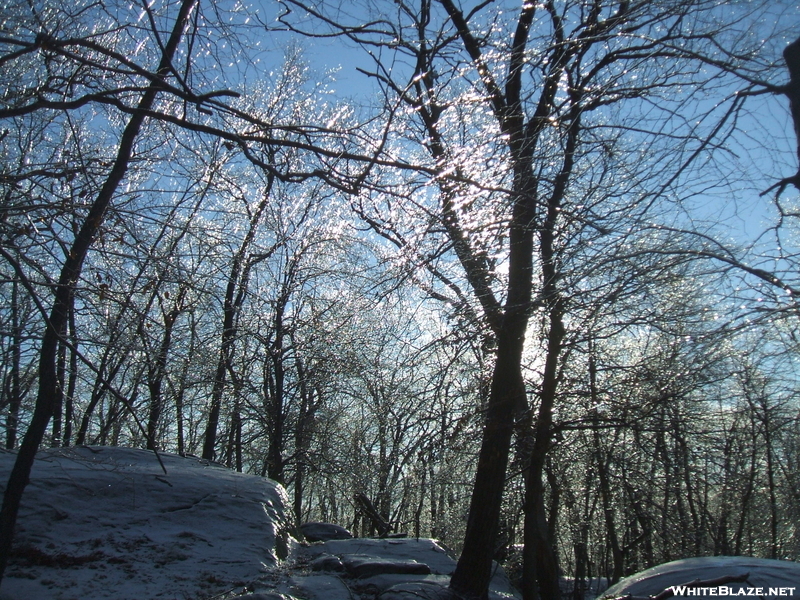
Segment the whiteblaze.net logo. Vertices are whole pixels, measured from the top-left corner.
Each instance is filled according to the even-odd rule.
[[[729,597],[735,596],[768,597],[793,596],[797,587],[770,587],[766,588],[760,587],[733,588],[728,586],[709,587],[669,586],[674,596],[706,596]]]

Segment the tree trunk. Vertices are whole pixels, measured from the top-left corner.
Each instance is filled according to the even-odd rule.
[[[272,396],[269,400],[269,407],[270,435],[268,451],[268,477],[279,483],[283,483],[284,471],[283,449],[284,445],[284,391],[285,377],[284,354],[284,338],[283,313],[286,302],[281,298],[277,303],[274,323],[275,331],[275,339],[269,350],[272,373]]]
[[[57,447],[61,446],[62,429],[63,410],[66,382],[66,323],[64,328],[59,334],[59,340],[56,363],[56,370],[57,384],[55,398],[53,404],[51,447]]]
[[[800,38],[799,38],[785,48],[783,55],[791,79],[782,92],[788,97],[790,104],[790,109],[796,141],[796,156],[800,162]],[[765,193],[777,188],[777,196],[781,195],[787,186],[792,185],[800,191],[800,167],[794,175],[783,179],[769,189]]]
[[[215,449],[222,403],[222,398],[226,383],[226,377],[236,331],[234,327],[236,310],[233,299],[238,277],[238,265],[235,260],[228,283],[224,302],[222,335],[211,398],[211,405],[205,431],[202,458],[209,460],[215,460]]]
[[[773,435],[775,426],[767,398],[759,397],[757,407],[751,405],[751,409],[760,413],[760,417],[763,427],[765,465],[767,482],[770,518],[770,553],[769,558],[777,560],[779,553],[778,530],[778,511],[774,461],[775,457],[775,451],[773,445]]]
[[[545,460],[551,442],[552,432],[552,413],[557,393],[559,363],[562,342],[565,334],[562,318],[561,304],[556,295],[550,314],[547,354],[540,398],[531,463],[525,481],[525,514],[523,560],[523,600],[534,600],[560,597],[558,566],[550,533],[545,510],[545,488],[543,479]],[[550,290],[555,291],[551,283]]]
[[[305,477],[308,466],[309,447],[314,433],[314,423],[316,411],[321,402],[322,395],[320,390],[316,390],[309,380],[309,374],[301,359],[297,358],[296,367],[299,384],[301,402],[295,434],[295,464],[293,510],[297,524],[303,522],[303,511],[305,484]]]
[[[184,401],[187,384],[187,378],[190,360],[188,356],[184,361],[177,392],[175,394],[176,425],[177,445],[178,454],[185,455],[184,408]],[[190,312],[190,340],[188,345],[190,357],[194,350],[197,337],[197,327],[194,312]]]
[[[181,305],[186,288],[182,288],[175,301],[174,307],[163,314],[164,329],[163,336],[156,358],[156,363],[148,369],[148,387],[150,394],[150,407],[147,425],[147,449],[152,450],[157,449],[157,437],[159,424],[163,410],[163,396],[162,391],[163,381],[167,371],[167,359],[172,340],[173,329],[176,321],[182,310]]]
[[[586,520],[580,526],[578,537],[573,546],[575,565],[575,573],[573,587],[573,600],[584,600],[587,587],[586,583],[588,562],[589,562],[588,548],[589,532],[589,524]]]
[[[78,340],[76,331],[75,316],[74,309],[69,316],[69,333],[71,342],[69,372],[69,377],[65,399],[64,422],[64,429],[62,446],[67,447],[71,442],[74,413],[74,398],[77,385],[78,365]]]
[[[454,591],[466,598],[481,598],[486,596],[491,575],[491,561],[499,525],[499,518],[515,414],[526,401],[526,393],[520,366],[526,321],[511,324],[504,329],[498,339],[498,348],[480,451],[468,518],[463,550],[450,584]]]
[[[6,427],[6,449],[14,449],[16,445],[18,428],[19,412],[21,401],[20,371],[21,365],[21,322],[19,302],[19,283],[15,280],[12,286],[12,341],[10,350],[12,363],[10,378],[10,389]]]

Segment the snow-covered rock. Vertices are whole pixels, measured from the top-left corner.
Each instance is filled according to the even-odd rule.
[[[343,527],[334,524],[314,522],[309,522],[301,525],[300,528],[307,541],[314,542],[343,539],[349,539],[353,538],[352,533]]]
[[[355,538],[351,540],[333,540],[309,546],[306,551],[310,557],[315,558],[325,555],[343,558],[353,556],[369,556],[397,562],[414,561],[426,564],[434,574],[451,574],[455,567],[455,561],[442,546],[434,540],[426,538],[385,538],[381,539],[367,538]]]
[[[292,577],[292,583],[285,591],[300,590],[300,595],[315,600],[339,600],[339,596],[317,592],[315,586],[329,578],[346,584],[355,597],[362,596],[377,597],[381,600],[418,600],[422,598],[435,599],[448,597],[446,590],[457,561],[440,545],[434,540],[425,538],[395,538],[385,539],[355,538],[350,540],[333,540],[295,549],[295,559],[300,565],[306,564],[315,577],[313,586],[301,568],[296,569]],[[520,597],[509,582],[502,568],[498,564],[490,585],[489,599],[494,600],[512,599]],[[348,596],[341,596],[341,600],[348,600]]]
[[[604,592],[602,598],[614,598],[629,595],[645,597],[658,594],[673,586],[683,586],[695,580],[706,581],[718,579],[722,577],[748,574],[745,582],[728,582],[714,586],[704,593],[698,594],[685,590],[676,592],[675,597],[703,595],[711,595],[721,598],[736,598],[748,595],[757,597],[800,596],[800,564],[794,562],[745,557],[714,556],[716,557],[701,557],[678,560],[656,566],[624,579]],[[761,593],[755,592],[761,587]],[[789,594],[789,588],[794,592]]]
[[[240,474],[200,459],[161,453],[165,474],[153,452],[128,448],[80,447],[45,450],[38,454],[22,501],[12,558],[0,589],[1,600],[134,600],[162,598],[201,598],[240,588],[269,571],[288,553],[290,524],[285,516],[286,496],[282,488],[268,479]],[[4,486],[17,454],[0,451],[0,486]]]
[[[339,557],[325,554],[316,558],[310,562],[311,571],[319,571],[335,573],[340,572],[342,573],[346,571],[346,568]]]

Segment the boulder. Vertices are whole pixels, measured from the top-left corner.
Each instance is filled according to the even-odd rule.
[[[327,554],[324,554],[311,561],[310,566],[312,571],[335,572],[344,572],[346,569],[339,557]]]
[[[414,560],[402,560],[388,559],[365,555],[346,555],[342,557],[342,562],[348,574],[357,578],[366,578],[378,575],[396,574],[401,575],[426,575],[431,574],[431,569],[427,564],[421,563]]]
[[[345,528],[335,524],[315,522],[309,522],[301,525],[300,529],[308,542],[323,542],[331,540],[337,540],[352,539],[353,535]]]

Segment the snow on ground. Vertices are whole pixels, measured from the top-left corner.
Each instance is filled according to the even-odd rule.
[[[765,598],[779,597],[800,596],[800,564],[794,562],[745,557],[716,556],[682,559],[656,566],[622,580],[604,592],[602,598],[613,598],[628,595],[643,597],[658,594],[671,586],[680,586],[696,580],[707,581],[726,576],[736,576],[748,574],[747,580],[741,583],[729,582],[701,590],[684,590],[674,595],[677,597],[703,595],[711,595],[723,598],[733,598],[747,595]],[[761,588],[761,592],[756,594],[757,588]]]
[[[269,480],[237,473],[199,458],[160,454],[167,471],[165,475],[153,452],[125,448],[83,447],[45,450],[38,455],[22,502],[13,555],[0,589],[0,600],[207,600],[240,597],[252,600],[376,600],[414,600],[439,597],[455,566],[455,561],[437,542],[427,539],[336,539],[310,544],[297,542],[289,533],[295,531],[286,516],[286,498],[282,488]],[[499,567],[491,584],[491,600],[519,598]],[[16,455],[11,452],[0,452],[0,486],[5,483]]]

